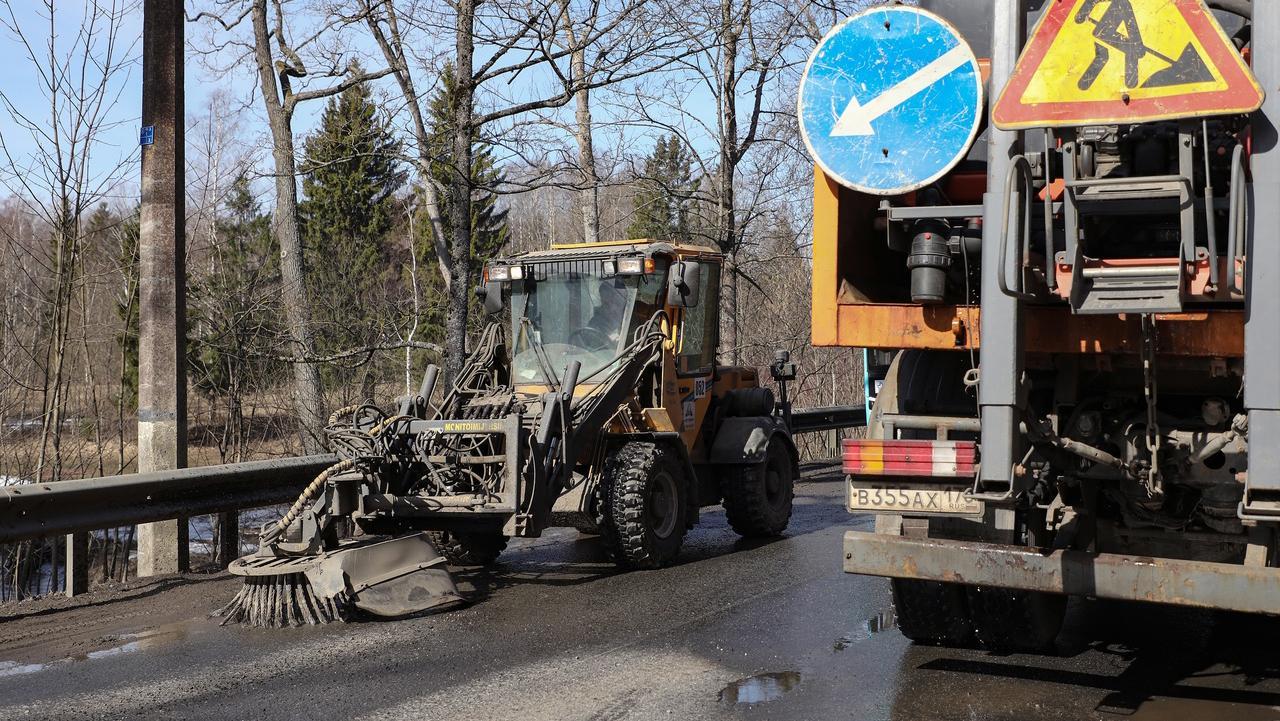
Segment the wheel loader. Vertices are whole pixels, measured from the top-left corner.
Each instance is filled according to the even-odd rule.
[[[799,458],[791,436],[787,384],[796,368],[782,352],[770,369],[780,395],[761,386],[757,370],[717,364],[722,254],[707,248],[651,240],[567,245],[492,261],[484,269],[480,294],[489,322],[472,344],[464,368],[447,391],[438,395],[439,368],[428,366],[418,392],[387,409],[369,403],[342,409],[331,417],[327,437],[341,460],[314,480],[280,520],[263,529],[259,551],[234,562],[230,570],[246,579],[241,592],[220,612],[226,621],[276,627],[347,619],[357,612],[395,618],[461,601],[445,564],[493,564],[512,537],[537,537],[550,526],[571,526],[599,536],[618,565],[626,569],[654,569],[672,563],[703,506],[722,503],[731,527],[745,537],[780,535],[789,523]]]

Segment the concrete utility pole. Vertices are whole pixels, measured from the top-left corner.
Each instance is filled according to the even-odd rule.
[[[140,301],[138,451],[140,473],[187,466],[185,347],[185,297],[184,66],[184,23],[183,0],[144,0],[143,13],[142,172],[140,226]],[[187,521],[183,518],[138,526],[138,575],[145,576],[186,571],[188,566]]]

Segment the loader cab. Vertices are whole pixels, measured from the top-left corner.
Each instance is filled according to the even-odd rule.
[[[503,311],[508,314],[513,383],[518,387],[544,388],[559,381],[570,362],[580,362],[579,384],[585,389],[604,379],[645,332],[656,331],[669,335],[675,347],[672,359],[677,376],[711,375],[714,370],[718,325],[719,254],[708,249],[653,242],[628,241],[617,243],[558,245],[547,251],[526,254],[490,263],[485,271],[485,282],[501,286]],[[681,272],[698,292],[696,297],[679,298],[672,288],[685,278],[671,278],[672,271]]]
[[[591,258],[572,261],[534,262],[523,266],[521,274],[528,274],[509,283],[510,330],[513,380],[516,385],[540,385],[559,381],[559,376],[572,361],[581,362],[580,382],[588,383],[599,378],[631,343],[637,330],[648,323],[660,307],[667,266],[664,259],[637,257],[622,259]]]

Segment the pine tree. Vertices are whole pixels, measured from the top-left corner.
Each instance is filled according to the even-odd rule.
[[[476,190],[472,204],[472,228],[471,251],[473,277],[465,281],[470,285],[475,285],[484,262],[493,257],[506,245],[509,235],[507,220],[508,209],[500,206],[498,195],[494,190],[504,182],[504,174],[497,165],[492,142],[486,138],[476,135],[473,141],[472,183]],[[431,157],[436,158],[431,167],[432,180],[443,186],[448,184],[452,172],[450,160],[452,149],[451,107],[455,101],[456,76],[454,65],[448,64],[441,73],[440,86],[432,98],[428,108],[431,122],[430,143]],[[429,226],[424,222],[420,243],[420,262],[435,268],[433,247],[429,240]],[[448,228],[452,204],[447,193],[442,193],[440,210],[444,226]]]
[[[319,350],[332,352],[360,345],[374,339],[380,330],[379,300],[388,265],[387,237],[394,225],[394,194],[402,187],[405,175],[398,159],[399,145],[366,84],[356,84],[328,101],[318,128],[304,143],[302,201],[299,205],[309,297],[313,300]]]
[[[284,332],[277,307],[272,303],[280,283],[279,259],[270,230],[270,215],[262,212],[251,192],[249,179],[241,174],[231,185],[226,202],[214,221],[215,242],[207,271],[193,275],[189,290],[188,335],[188,361],[193,386],[211,400],[224,405],[228,432],[222,436],[223,450],[239,460],[246,440],[247,430],[242,410],[244,398],[253,391],[265,389],[283,379],[279,366],[267,360],[278,336]]]
[[[119,381],[121,398],[117,399],[125,407],[136,408],[138,398],[139,324],[139,277],[140,229],[138,213],[135,211],[122,220],[114,236],[113,250],[121,277],[121,285],[117,290],[114,303],[117,317],[123,325],[116,336],[119,361],[121,365]]]
[[[638,179],[633,219],[626,232],[630,238],[649,238],[671,241],[688,241],[692,235],[691,218],[692,198],[696,183],[693,173],[693,156],[675,134],[659,137],[652,154],[646,158],[642,177]]]

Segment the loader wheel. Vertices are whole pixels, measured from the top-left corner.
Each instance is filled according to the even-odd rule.
[[[450,564],[459,566],[474,565],[486,566],[494,564],[507,545],[509,539],[499,531],[460,533],[448,531],[428,531],[429,536],[439,552],[447,558]]]
[[[1051,649],[1063,623],[1067,597],[1058,594],[985,587],[968,587],[967,594],[977,638],[985,648],[995,653],[1043,652]]]
[[[686,529],[687,483],[683,466],[676,454],[666,446],[645,442],[631,441],[620,446],[607,461],[601,481],[603,521],[600,525],[602,535],[616,563],[625,569],[653,569],[667,565],[675,558],[682,544]]]
[[[757,464],[727,467],[722,477],[721,486],[726,517],[731,527],[741,536],[755,538],[777,536],[786,529],[792,511],[795,478],[791,456],[782,443],[770,442],[763,462]]]
[[[973,635],[964,587],[937,582],[895,579],[891,583],[893,606],[897,625],[903,636],[917,643],[955,647],[962,647],[971,644]]]

